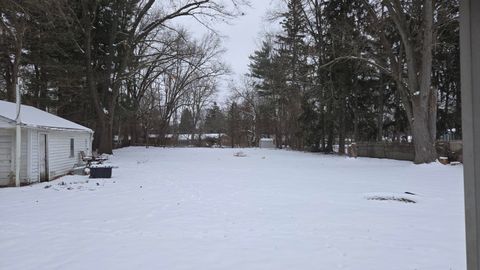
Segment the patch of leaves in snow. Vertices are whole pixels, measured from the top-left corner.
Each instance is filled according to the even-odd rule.
[[[137,160],[137,163],[138,165],[147,163],[148,162],[150,161],[147,159],[145,160]]]
[[[406,192],[402,193],[398,193],[400,194],[394,193],[381,193],[367,194],[365,195],[365,199],[375,201],[393,201],[406,203],[410,203],[414,204],[417,203],[417,199],[415,197],[416,194],[409,192]]]
[[[102,183],[100,180],[94,180],[88,179],[86,180],[62,181],[55,184],[49,184],[44,186],[43,188],[46,189],[50,189],[58,191],[65,190],[83,190],[94,191],[100,187],[101,187],[105,186],[106,182],[104,179]],[[116,184],[116,181],[111,182]]]

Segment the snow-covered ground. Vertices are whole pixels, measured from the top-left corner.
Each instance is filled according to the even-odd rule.
[[[357,159],[278,150],[242,149],[246,157],[234,156],[238,149],[194,149],[128,148],[116,151],[112,161],[120,167],[114,170],[112,179],[94,180],[79,176],[68,176],[55,181],[27,187],[0,189],[0,269],[363,269],[368,270],[465,269],[465,251],[462,166],[424,165],[419,166],[406,162],[361,158]],[[409,198],[417,203],[374,200],[385,198]]]

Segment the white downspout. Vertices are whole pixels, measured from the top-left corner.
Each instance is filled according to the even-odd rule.
[[[16,187],[20,187],[20,173],[21,151],[21,121],[20,117],[21,103],[21,99],[19,87],[18,83],[17,81],[16,88],[16,108],[17,112],[16,117],[16,150],[15,155],[16,159],[15,164],[15,183]]]

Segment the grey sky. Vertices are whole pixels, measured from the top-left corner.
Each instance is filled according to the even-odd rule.
[[[234,72],[238,75],[245,74],[248,70],[248,65],[249,61],[248,56],[252,54],[260,40],[261,34],[266,32],[269,27],[269,23],[264,20],[267,10],[269,9],[271,0],[258,0],[254,2],[252,0],[252,7],[245,10],[245,15],[235,19],[231,25],[227,25],[225,24],[218,27],[218,31],[223,35],[225,35],[224,45],[227,49],[226,55],[226,60],[231,66]]]
[[[218,24],[213,27],[220,35],[224,36],[223,45],[226,50],[224,61],[230,66],[232,73],[230,76],[226,77],[226,81],[231,80],[236,80],[239,76],[248,72],[249,57],[257,47],[260,42],[262,34],[269,31],[272,27],[271,23],[264,21],[268,11],[272,9],[272,5],[278,2],[277,0],[251,0],[251,7],[247,7],[243,8],[245,15],[238,17],[229,24]],[[208,32],[210,30],[193,20],[183,20],[176,23],[186,26],[193,35],[199,37]],[[223,100],[228,95],[227,84],[225,81],[220,87],[219,100]]]

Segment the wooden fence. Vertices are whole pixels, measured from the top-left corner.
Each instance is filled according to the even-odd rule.
[[[415,157],[415,153],[413,144],[404,142],[400,143],[384,142],[360,142],[351,145],[348,150],[350,156],[378,158],[385,158],[389,159],[413,161]],[[436,148],[438,156],[448,158],[448,161],[463,161],[462,152],[462,141],[438,141],[436,144]]]

